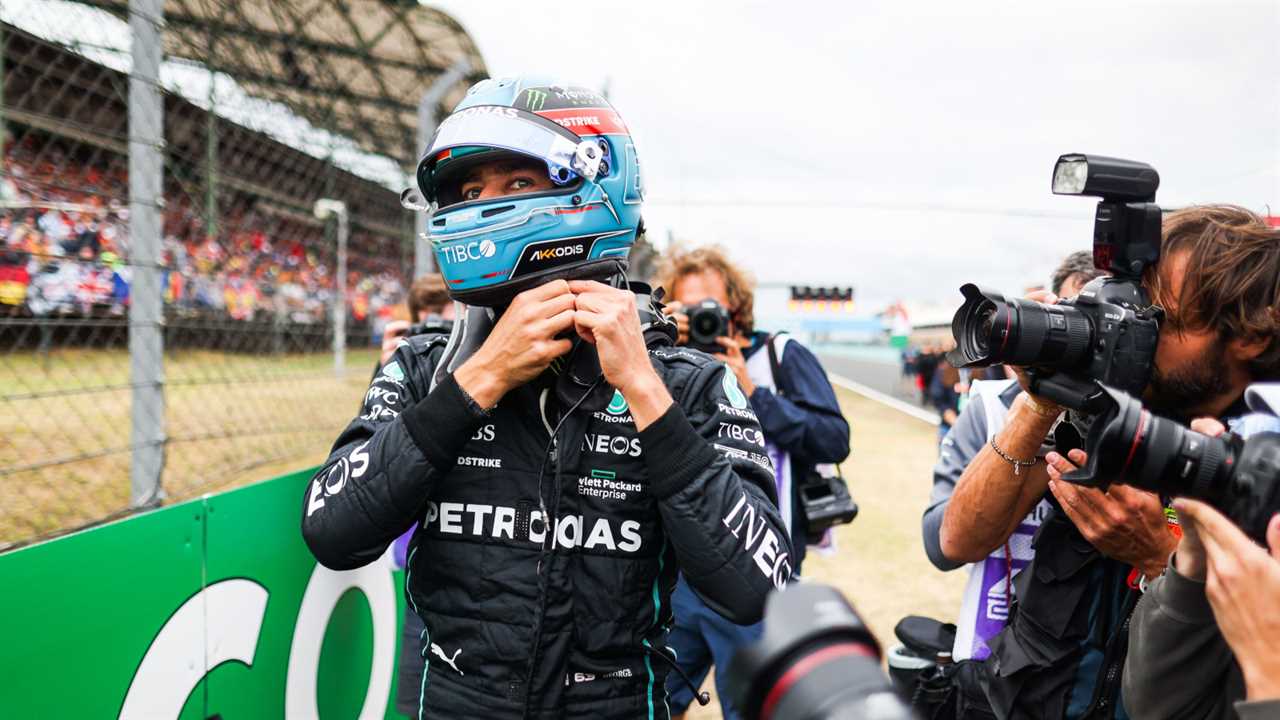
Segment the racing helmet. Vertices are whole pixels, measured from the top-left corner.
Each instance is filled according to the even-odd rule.
[[[517,293],[552,279],[602,279],[625,272],[628,253],[640,230],[643,193],[636,150],[625,124],[606,99],[595,90],[530,76],[484,80],[472,86],[454,111],[441,122],[417,169],[417,181],[429,212],[425,240],[429,242],[451,297],[466,304],[492,307],[507,304]],[[473,168],[515,156],[544,165],[553,186],[549,190],[468,201],[460,195],[459,186]]]

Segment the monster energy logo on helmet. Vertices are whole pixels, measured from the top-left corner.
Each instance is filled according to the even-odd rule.
[[[545,90],[529,88],[524,90],[525,95],[524,99],[527,109],[534,112],[542,110],[548,98],[548,94]]]

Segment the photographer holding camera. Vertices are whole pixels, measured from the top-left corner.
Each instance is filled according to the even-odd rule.
[[[671,301],[663,310],[676,318],[680,343],[713,354],[733,371],[763,429],[763,436],[751,439],[773,460],[781,513],[791,532],[793,569],[798,573],[812,529],[808,526],[798,484],[816,471],[815,464],[842,462],[849,453],[849,426],[839,408],[833,389],[816,357],[799,342],[782,333],[772,335],[754,330],[754,283],[746,273],[731,262],[722,248],[713,246],[691,249],[674,248],[665,259],[653,284],[670,290]],[[740,626],[709,609],[681,578],[672,597],[675,622],[669,640],[681,669],[700,687],[713,663],[716,669],[716,686],[726,720],[738,718],[725,687],[728,662],[734,651],[761,636],[761,625]],[[681,715],[693,700],[690,690],[676,683],[669,678],[670,704],[674,715]]]
[[[1184,534],[1165,573],[1151,582],[1133,614],[1130,650],[1123,683],[1125,704],[1134,720],[1173,718],[1235,719],[1272,718],[1280,714],[1280,556],[1280,514],[1269,507],[1250,530],[1264,536],[1267,549],[1259,546],[1238,523],[1204,502],[1183,498],[1175,501]],[[1261,385],[1250,387],[1245,395],[1252,410],[1268,414],[1269,426],[1231,429],[1242,436],[1280,430],[1280,385]],[[1191,422],[1191,429],[1211,437],[1219,437],[1228,429],[1215,419],[1203,418]],[[1267,470],[1259,480],[1280,485],[1280,465],[1272,455]],[[1273,238],[1273,252],[1280,253],[1280,236]]]
[[[626,258],[638,234],[643,197],[634,145],[621,117],[598,92],[546,78],[488,78],[474,85],[437,130],[416,172],[422,198],[402,195],[405,205],[430,211],[426,234],[453,299],[467,306],[450,335],[416,335],[401,343],[367,391],[361,413],[343,431],[302,497],[302,536],[317,559],[329,569],[353,569],[378,560],[396,536],[418,523],[410,543],[405,584],[409,606],[425,621],[419,649],[428,662],[420,688],[420,718],[665,718],[666,674],[674,662],[665,642],[677,572],[722,613],[744,624],[759,621],[768,592],[791,579],[790,540],[776,506],[772,466],[753,441],[761,432],[732,371],[703,355],[672,347],[675,325],[659,313],[645,286],[625,284]]]
[[[408,299],[409,320],[397,320],[388,323],[383,332],[379,367],[390,359],[402,337],[434,332],[447,334],[451,328],[454,320],[454,307],[443,278],[439,273],[427,273],[415,279],[411,286]]]
[[[1014,585],[1015,602],[1009,626],[989,643],[992,655],[985,666],[984,690],[999,717],[1125,717],[1118,695],[1128,641],[1129,617],[1147,579],[1160,575],[1176,543],[1159,496],[1121,484],[1104,491],[1054,480],[1046,465],[1063,475],[1088,462],[1084,451],[1048,452],[1042,464],[1036,454],[1064,409],[1055,401],[1072,399],[1067,381],[1051,382],[1021,373],[1024,388],[1038,388],[1054,397],[1024,391],[1015,401],[1004,428],[991,439],[964,472],[943,518],[940,535],[941,553],[951,562],[976,562],[1000,545],[1039,501],[1049,498],[1054,508],[1035,537],[1035,559]],[[1128,290],[1125,280],[1092,282],[1081,298],[1096,303],[1109,287],[1128,292],[1138,301],[1116,306],[1134,314],[1129,326],[1095,325],[1104,331],[1129,332],[1124,355],[1117,353],[1118,334],[1106,338],[1105,372],[1110,383],[1147,386],[1146,401],[1165,414],[1186,420],[1202,416],[1228,419],[1244,414],[1243,392],[1250,383],[1280,377],[1276,284],[1280,269],[1273,233],[1254,213],[1230,205],[1187,208],[1164,216],[1158,247],[1126,239],[1131,245],[1103,245],[1104,256],[1119,247],[1109,269],[1145,268],[1140,291]],[[1089,185],[1115,179],[1089,168],[1068,193],[1103,195],[1095,225],[1095,247],[1102,237],[1115,241],[1116,210],[1135,213],[1123,219],[1136,235],[1155,234],[1160,212],[1150,202],[1159,179],[1149,167],[1140,166],[1142,186],[1133,194],[1119,181],[1099,191]],[[1149,387],[1145,381],[1141,336],[1160,313],[1141,307],[1145,291],[1162,310]],[[1074,410],[1093,409],[1098,395],[1082,395]],[[1126,173],[1125,161],[1089,157],[1088,162],[1113,163]],[[1085,156],[1063,156],[1058,165],[1074,162],[1084,164]],[[1061,323],[1049,312],[1051,331]]]
[[[929,559],[939,570],[950,571],[963,566],[943,554],[940,538],[942,522],[959,479],[977,454],[1003,426],[1011,405],[1022,389],[1014,379],[975,381],[971,386],[969,399],[942,442],[938,461],[934,468],[930,503],[922,517],[924,546]],[[1012,577],[1026,566],[1033,555],[1031,540],[1051,505],[1042,499],[1023,519],[1013,534],[982,561],[969,566],[969,577],[964,593],[953,653],[953,660],[984,659],[990,654],[986,643],[1005,626],[1010,600],[1007,589]],[[1089,282],[1101,274],[1088,251],[1078,251],[1065,258],[1051,276],[1050,289],[1055,297],[1072,298]]]

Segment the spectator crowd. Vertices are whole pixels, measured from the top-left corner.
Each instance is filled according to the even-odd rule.
[[[0,315],[102,317],[123,315],[128,305],[131,279],[127,167],[123,157],[88,162],[53,147],[32,142],[10,142],[0,169]],[[241,195],[220,208],[216,228],[207,233],[204,210],[173,183],[167,183],[162,219],[165,304],[180,315],[240,321],[277,317],[299,325],[325,323],[335,291],[332,249],[328,248],[322,228],[297,213],[265,210],[265,206]],[[375,338],[407,290],[399,258],[358,252],[365,238],[353,233],[348,274],[349,319],[372,324]]]

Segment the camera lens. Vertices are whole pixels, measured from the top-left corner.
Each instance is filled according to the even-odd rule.
[[[1114,411],[1098,420],[1099,425],[1090,432],[1088,450],[1095,475],[1107,481],[1115,480],[1167,496],[1189,496],[1212,501],[1225,492],[1234,460],[1235,450],[1225,439],[1208,437],[1168,419],[1153,415],[1137,400],[1126,394],[1111,389],[1110,393],[1116,402]]]
[[[729,334],[729,314],[717,301],[708,299],[695,306],[688,312],[690,346],[709,352],[718,352],[722,349],[716,339]]]
[[[706,314],[700,314],[695,316],[691,325],[691,331],[701,339],[714,339],[718,324],[717,320],[714,316]]]
[[[738,650],[729,663],[727,693],[743,717],[749,720],[827,720],[831,718],[883,718],[887,720],[909,720],[910,712],[893,691],[892,684],[879,665],[879,647],[854,610],[835,589],[812,582],[790,586],[785,592],[772,595],[768,603],[763,635],[757,643]]]
[[[984,290],[971,283],[960,288],[966,302],[957,311],[952,322],[952,332],[958,346],[947,355],[948,362],[957,367],[973,367],[1004,363],[1027,366],[1034,365],[1056,368],[1071,368],[1086,357],[1092,345],[1093,329],[1088,317],[1079,309],[1068,304],[1048,305],[1022,299],[1006,299],[1002,294]]]
[[[976,322],[971,325],[972,331],[970,340],[974,348],[983,354],[989,354],[989,341],[994,331],[994,324],[998,313],[996,306],[992,305],[982,309]]]
[[[1280,509],[1280,432],[1275,432],[1276,419],[1268,417],[1244,441],[1234,435],[1209,437],[1168,419],[1150,414],[1140,402],[1122,391],[1103,386],[1113,402],[1112,409],[1097,418],[1089,433],[1086,450],[1090,456],[1085,467],[1066,475],[1064,479],[1081,484],[1104,486],[1111,482],[1120,482],[1167,497],[1184,496],[1204,500],[1222,511],[1254,539],[1263,542],[1271,516]],[[1243,417],[1237,427],[1248,427],[1250,419],[1262,416]]]

